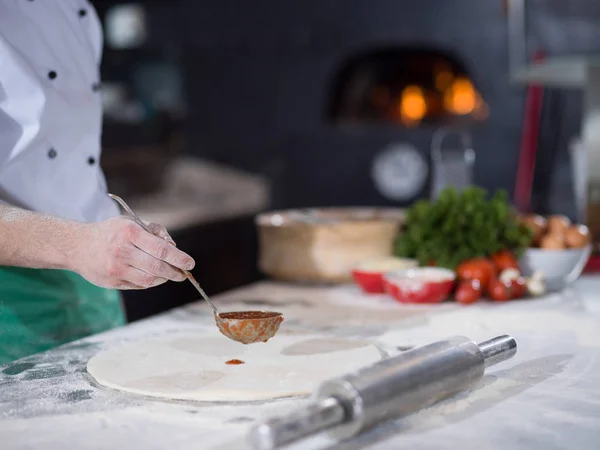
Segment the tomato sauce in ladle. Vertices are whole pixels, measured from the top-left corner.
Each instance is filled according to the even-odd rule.
[[[183,272],[186,277],[194,286],[200,294],[209,304],[213,310],[217,326],[221,333],[230,339],[245,344],[260,342],[266,342],[276,334],[283,319],[283,315],[278,312],[250,311],[244,311],[220,313],[190,272],[184,270]],[[112,194],[107,194],[113,199],[119,203],[128,213],[135,222],[148,232],[152,234],[151,230],[148,227],[131,209],[124,200],[117,196]]]
[[[220,312],[204,292],[192,275],[186,271],[186,276],[190,282],[194,285],[203,298],[209,303],[213,310],[216,324],[221,333],[230,339],[244,344],[248,344],[260,342],[266,342],[276,334],[283,319],[283,315],[279,312],[263,311],[252,311]]]
[[[203,298],[209,303],[213,310],[216,324],[221,333],[230,339],[245,344],[249,344],[259,342],[266,342],[276,334],[283,319],[283,315],[279,312],[263,311],[252,311],[220,312],[204,292],[190,272],[185,271],[186,276],[190,282],[194,285]]]

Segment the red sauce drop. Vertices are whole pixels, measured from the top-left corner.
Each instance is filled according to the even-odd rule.
[[[244,364],[244,361],[243,361],[236,359],[232,359],[228,361],[227,360],[226,364],[231,365],[237,365]]]

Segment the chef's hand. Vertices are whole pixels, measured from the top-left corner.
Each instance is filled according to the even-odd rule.
[[[85,225],[82,237],[79,242],[76,260],[73,264],[75,270],[90,282],[102,287],[118,289],[143,289],[157,286],[169,280],[176,281],[183,281],[185,277],[181,270],[191,270],[194,266],[194,260],[188,255],[175,247],[174,243],[164,227],[157,224],[147,224],[153,233],[149,233],[128,217],[115,217],[102,222]]]

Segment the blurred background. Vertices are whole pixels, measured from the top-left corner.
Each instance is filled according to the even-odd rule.
[[[474,183],[492,191],[504,188],[520,209],[545,214],[565,214],[573,220],[594,220],[586,195],[586,145],[581,140],[585,117],[591,109],[589,75],[600,54],[600,3],[590,0],[422,0],[416,3],[393,0],[302,0],[246,2],[239,0],[148,0],[141,2],[94,0],[106,36],[102,67],[104,112],[103,164],[110,190],[128,200],[144,219],[164,223],[180,246],[197,260],[195,276],[210,295],[258,280],[255,215],[265,210],[327,206],[408,206],[417,199],[432,197],[447,185],[461,186]],[[129,320],[135,320],[197,299],[192,285],[171,283],[153,290],[125,293]]]

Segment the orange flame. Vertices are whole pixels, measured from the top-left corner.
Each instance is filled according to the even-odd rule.
[[[424,117],[427,112],[427,106],[422,88],[411,84],[403,89],[399,106],[400,117],[405,124],[414,124],[419,122]]]
[[[444,105],[447,110],[458,115],[466,115],[471,113],[475,109],[478,96],[471,81],[465,78],[457,78],[452,83],[450,87],[444,92]]]

